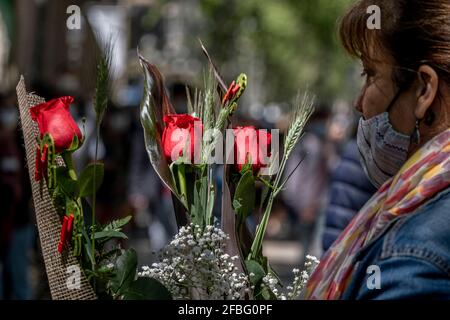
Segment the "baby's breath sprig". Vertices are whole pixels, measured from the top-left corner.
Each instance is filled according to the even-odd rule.
[[[302,291],[305,287],[308,281],[310,276],[316,267],[320,262],[315,256],[307,255],[306,257],[306,261],[304,265],[304,269],[300,272],[300,269],[293,269],[294,279],[292,285],[288,287],[287,299],[292,300],[298,298]]]
[[[298,298],[306,285],[308,281],[310,276],[314,270],[317,265],[319,264],[319,260],[315,257],[307,254],[303,270],[296,268],[292,270],[294,277],[293,281],[290,285],[286,287],[287,291],[285,293],[279,289],[279,281],[275,276],[270,273],[263,277],[262,282],[263,280],[262,286],[266,288],[274,295],[276,299],[281,300],[293,300]]]
[[[208,224],[205,228],[192,224],[181,228],[179,232],[170,243],[162,250],[160,261],[150,266],[143,266],[139,276],[154,278],[160,281],[171,293],[175,299],[231,299],[235,300],[244,298],[245,293],[249,291],[249,281],[247,275],[238,272],[234,262],[238,257],[232,257],[225,252],[225,242],[228,237],[222,230]]]

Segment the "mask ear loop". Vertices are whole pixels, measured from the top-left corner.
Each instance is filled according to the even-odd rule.
[[[395,103],[398,99],[402,91],[403,90],[399,88],[399,89],[389,104],[386,110],[389,113]]]
[[[387,109],[388,113],[389,112],[393,105],[399,97],[400,93],[408,87],[407,82],[405,82],[397,87],[399,88],[399,89],[389,105]],[[416,119],[415,128],[412,137],[413,141],[417,144],[420,144],[420,140],[421,138],[419,128],[420,122],[423,120]]]

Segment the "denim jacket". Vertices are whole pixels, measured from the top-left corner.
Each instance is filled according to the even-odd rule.
[[[361,250],[355,258],[355,267],[352,279],[343,294],[342,299],[450,299],[450,187],[429,200],[410,214],[402,217],[398,217],[389,223],[382,232]]]

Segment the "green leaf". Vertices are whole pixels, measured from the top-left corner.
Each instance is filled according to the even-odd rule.
[[[263,288],[260,292],[261,295],[264,300],[276,300],[276,296],[267,288]]]
[[[195,180],[194,197],[190,212],[191,214],[191,219],[193,223],[200,226],[204,226],[205,222],[206,209],[207,201],[207,188],[208,182],[207,177],[205,176],[196,181]]]
[[[233,202],[233,207],[235,211],[236,211],[241,208],[242,208],[242,206],[240,202],[238,200],[234,199]]]
[[[68,151],[73,151],[77,150],[80,144],[79,141],[78,136],[75,134],[74,134],[72,142],[70,147]]]
[[[158,176],[177,198],[178,201],[174,201],[176,219],[178,227],[186,225],[190,221],[187,212],[188,207],[184,201],[176,190],[174,177],[170,171],[166,158],[162,149],[161,136],[162,132],[163,116],[167,114],[173,114],[175,111],[166,92],[162,76],[157,67],[149,62],[138,52],[139,59],[144,75],[144,90],[140,106],[140,118],[144,133],[145,146],[151,163]],[[185,211],[182,206],[186,209]]]
[[[126,291],[123,296],[123,300],[172,300],[172,296],[165,286],[155,279],[149,278],[143,278],[142,277],[134,281]]]
[[[56,168],[56,182],[62,192],[66,195],[73,199],[77,198],[79,193],[79,186],[78,182],[70,177],[67,168],[63,166]]]
[[[269,273],[270,272],[270,268],[268,259],[265,255],[264,257],[261,253],[260,260],[260,265],[262,266],[266,273]]]
[[[193,201],[191,205],[191,210],[190,210],[192,222],[201,226],[212,223],[212,213],[214,205],[215,192],[215,188],[210,180],[207,175],[203,175],[202,177],[196,180],[194,184]]]
[[[116,295],[120,295],[124,293],[128,288],[134,280],[136,274],[137,266],[137,254],[135,250],[131,248],[126,251],[120,256],[118,258],[115,263],[115,273],[114,277],[110,280],[109,285],[111,289]]]
[[[255,198],[256,194],[255,185],[255,181],[252,170],[245,172],[240,179],[235,192],[233,201],[233,205],[234,209],[240,217],[241,222],[245,220],[252,211],[255,205]]]
[[[173,193],[180,201],[187,210],[188,208],[188,194],[186,176],[186,168],[185,163],[183,163],[181,157],[170,164],[169,169],[173,179],[174,183],[174,188]]]
[[[82,228],[83,244],[84,244],[82,247],[85,252],[86,253],[82,255],[88,258],[91,265],[92,266],[96,265],[95,264],[94,258],[92,255],[91,239],[90,238],[85,228]]]
[[[260,300],[262,299],[267,300],[275,300],[277,299],[275,295],[271,290],[264,286],[262,286],[262,279],[266,274],[271,273],[278,279],[278,282],[281,286],[281,282],[280,280],[270,267],[268,263],[267,257],[261,256],[261,264],[254,260],[246,260],[246,264],[248,272],[253,272],[255,275],[252,277],[250,277],[250,282],[255,286],[254,295],[255,299]],[[269,271],[267,273],[265,269]]]
[[[105,277],[103,278],[109,277],[114,274],[114,270],[108,266],[106,265],[101,265],[96,271],[96,272],[99,276],[100,277]]]
[[[227,249],[227,253],[231,256],[237,256],[238,258],[235,262],[235,266],[237,267],[239,272],[244,272],[244,261],[242,252],[236,230],[236,215],[232,208],[232,203],[228,184],[227,173],[227,166],[224,166],[223,170],[222,191],[222,198],[221,221],[221,228],[224,232],[230,236],[225,240],[225,244]]]
[[[211,185],[209,195],[207,201],[205,218],[206,222],[206,224],[212,224],[213,220],[213,212],[215,200],[215,187]]]
[[[131,220],[132,216],[130,215],[126,217],[121,219],[114,220],[108,224],[102,227],[102,231],[109,231],[111,230],[120,231],[122,228],[124,226]]]
[[[177,170],[177,174],[178,190],[180,191],[180,195],[184,200],[185,198],[186,203],[189,203],[188,198],[187,190],[186,173],[186,167],[185,163],[180,163],[176,165]],[[181,162],[181,158],[177,160]]]
[[[278,281],[278,284],[282,287],[283,287],[283,283],[282,283],[281,279],[275,270],[270,266],[269,262],[267,262],[269,273],[273,275]]]
[[[119,231],[113,230],[109,230],[107,231],[103,231],[97,232],[94,234],[94,238],[95,240],[111,238],[115,238],[128,239],[128,237],[123,233]]]
[[[84,169],[80,175],[79,179],[80,193],[80,197],[84,197],[92,195],[93,193],[97,191],[103,180],[104,172],[104,165],[101,163],[97,163],[95,164],[90,164]],[[95,189],[94,186],[94,167],[95,169]]]
[[[262,279],[266,274],[265,274],[264,270],[260,264],[253,260],[246,260],[245,262],[246,268],[249,274],[252,273],[255,275],[250,276],[249,279],[252,285],[257,285]]]
[[[248,159],[249,158],[251,158],[250,154],[248,154],[249,157],[247,159],[246,163],[244,164],[243,165],[241,170],[240,171],[240,172],[242,175],[250,171],[251,173],[253,169],[253,166],[249,160]]]

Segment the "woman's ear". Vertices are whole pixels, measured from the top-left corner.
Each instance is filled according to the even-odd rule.
[[[439,84],[439,78],[437,74],[433,68],[427,65],[421,65],[418,71],[419,81],[420,82],[419,87],[417,91],[417,104],[414,111],[416,119],[424,119],[426,112],[434,102],[438,90]]]

